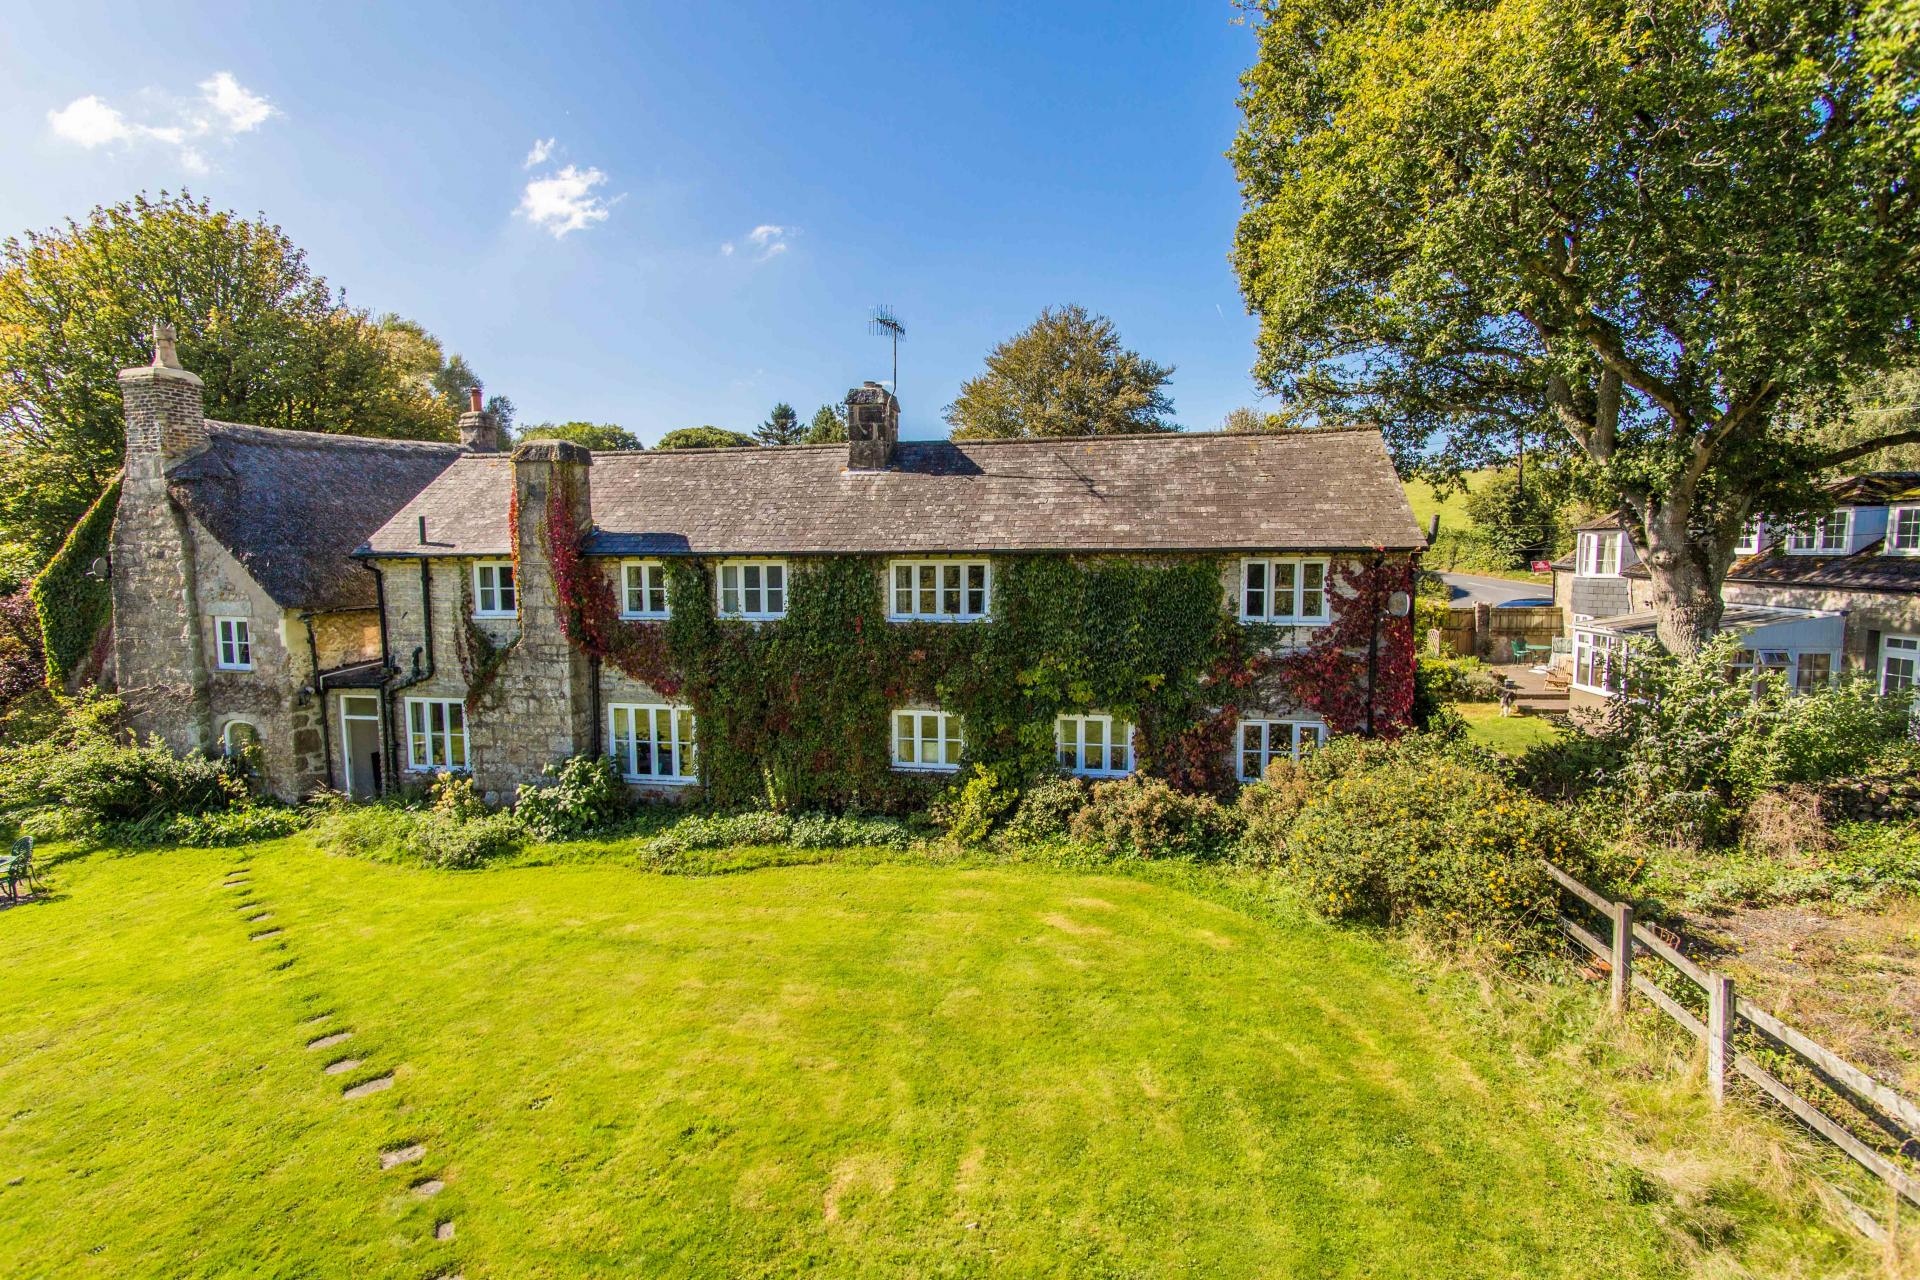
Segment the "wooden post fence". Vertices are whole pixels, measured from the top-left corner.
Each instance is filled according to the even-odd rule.
[[[1875,1126],[1909,1149],[1920,1137],[1920,1106],[1768,1012],[1737,996],[1730,976],[1707,971],[1636,920],[1631,904],[1612,902],[1550,863],[1547,871],[1560,888],[1608,921],[1609,938],[1602,939],[1565,911],[1557,915],[1561,929],[1576,943],[1609,966],[1611,1009],[1624,1014],[1635,991],[1706,1046],[1708,1091],[1716,1106],[1725,1102],[1730,1075],[1738,1074],[1887,1185],[1895,1195],[1920,1207],[1920,1179],[1768,1071],[1755,1057],[1738,1049],[1735,1033],[1745,1025],[1798,1062]],[[1706,994],[1707,1018],[1703,1021],[1635,964],[1636,951],[1661,960]],[[1841,1194],[1840,1200],[1857,1228],[1874,1239],[1885,1239],[1886,1232],[1872,1216]]]

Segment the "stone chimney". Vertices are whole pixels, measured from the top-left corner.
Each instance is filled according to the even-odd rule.
[[[883,471],[892,465],[898,438],[899,406],[893,394],[879,383],[869,381],[849,392],[847,397],[849,450],[848,469],[855,471]]]
[[[469,410],[460,416],[458,423],[461,445],[469,451],[490,453],[502,451],[503,442],[498,422],[482,409],[482,389],[478,386],[469,388]]]
[[[206,449],[209,443],[204,414],[203,380],[179,364],[173,327],[162,322],[154,328],[154,355],[150,364],[122,370],[118,376],[124,408],[127,470],[128,478],[162,477],[173,465]]]

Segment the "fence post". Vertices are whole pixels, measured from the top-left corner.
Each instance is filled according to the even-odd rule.
[[[1627,1010],[1631,992],[1633,936],[1632,932],[1634,913],[1630,903],[1614,903],[1611,967],[1611,1009],[1616,1014],[1624,1014]]]
[[[1726,1095],[1728,1069],[1731,1064],[1734,1003],[1732,978],[1713,972],[1709,977],[1708,993],[1709,999],[1707,1030],[1707,1074],[1710,1097],[1716,1105],[1723,1103]]]

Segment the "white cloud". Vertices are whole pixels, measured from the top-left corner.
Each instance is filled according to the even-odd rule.
[[[556,138],[536,139],[523,162],[523,168],[531,169],[546,162],[552,154],[556,145]]]
[[[152,104],[144,119],[133,119],[97,95],[86,95],[47,115],[49,127],[56,138],[90,150],[112,144],[155,143],[174,149],[181,166],[194,174],[207,172],[210,164],[200,144],[210,140],[229,141],[239,134],[251,132],[279,112],[267,99],[248,90],[228,71],[219,71],[197,85],[200,97],[188,100],[151,94]]]
[[[525,186],[518,212],[534,225],[548,231],[557,239],[606,220],[610,214],[610,203],[594,190],[606,184],[607,174],[596,168],[580,169],[568,164],[556,172],[529,180]]]
[[[48,122],[55,135],[61,139],[89,149],[130,138],[133,134],[121,113],[97,96],[89,95],[75,100],[65,108],[48,112]]]
[[[790,238],[797,233],[797,229],[773,224],[761,224],[736,240],[723,243],[720,248],[722,256],[734,256],[738,250],[745,249],[754,255],[753,261],[757,263],[766,262],[790,249]]]
[[[214,130],[235,134],[252,131],[275,114],[276,110],[267,99],[252,93],[239,84],[230,72],[220,71],[199,84],[204,104],[215,112],[217,119],[211,126]]]

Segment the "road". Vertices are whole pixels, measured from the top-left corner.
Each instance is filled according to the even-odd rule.
[[[1441,573],[1437,575],[1451,588],[1451,603],[1462,605],[1484,601],[1495,606],[1521,600],[1539,600],[1551,603],[1552,586],[1502,578],[1454,573]]]

